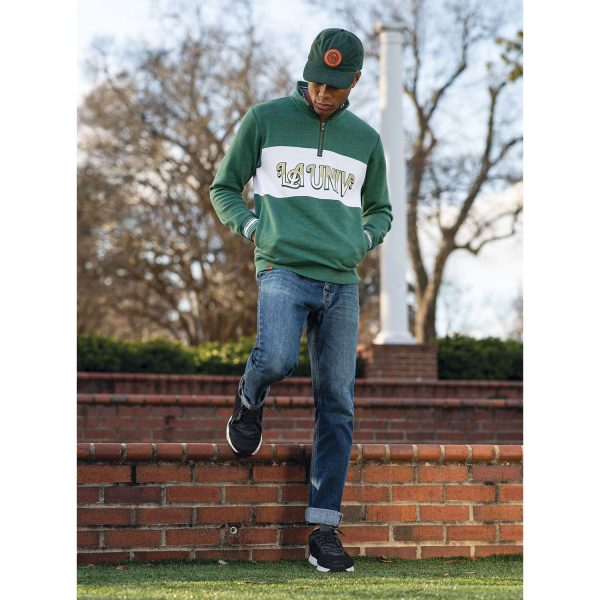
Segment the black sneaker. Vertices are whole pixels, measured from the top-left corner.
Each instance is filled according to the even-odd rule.
[[[324,532],[319,529],[314,530],[309,536],[309,563],[317,568],[317,571],[324,572],[339,572],[346,571],[350,572],[354,571],[354,561],[344,549],[337,535],[338,529],[333,528]]]
[[[241,390],[242,386],[240,380],[234,406],[233,413],[227,424],[226,431],[227,440],[230,446],[235,453],[241,456],[250,456],[255,454],[259,451],[262,441],[262,417],[264,404],[256,409],[249,409],[242,403],[241,396]]]

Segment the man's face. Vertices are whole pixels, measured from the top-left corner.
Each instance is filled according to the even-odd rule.
[[[308,82],[308,95],[307,99],[315,112],[319,116],[321,120],[326,120],[340,108],[346,101],[352,89],[356,84],[360,78],[361,73],[359,70],[355,75],[354,79],[350,87],[346,88],[338,88],[322,83],[312,82]]]

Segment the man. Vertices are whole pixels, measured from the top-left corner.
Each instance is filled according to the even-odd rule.
[[[257,337],[238,387],[234,409],[226,430],[227,442],[239,457],[258,453],[262,440],[262,411],[271,385],[291,375],[298,361],[300,340],[306,322],[315,409],[315,427],[306,522],[317,526],[309,536],[310,563],[320,571],[354,571],[353,560],[345,551],[337,535],[342,516],[340,512],[352,441],[355,370],[359,314],[358,265],[367,253],[381,243],[391,226],[392,216],[387,187],[384,153],[378,133],[348,110],[348,96],[360,79],[364,50],[358,37],[342,29],[326,29],[317,36],[311,47],[303,76],[292,95],[256,105],[247,112],[210,188],[211,201],[221,222],[255,243],[256,278],[259,291],[257,305]],[[249,210],[241,196],[244,185],[253,177],[255,211]]]

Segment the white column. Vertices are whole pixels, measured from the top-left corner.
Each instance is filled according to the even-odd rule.
[[[407,287],[406,281],[407,263],[407,237],[405,157],[402,102],[403,98],[403,82],[402,31],[398,25],[386,25],[378,24],[376,31],[380,39],[380,86],[381,136],[386,158],[388,188],[394,217],[391,228],[380,247],[380,330],[374,340],[374,344],[416,344],[415,338],[411,335],[408,325]]]

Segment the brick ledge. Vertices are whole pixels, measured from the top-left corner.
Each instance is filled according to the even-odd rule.
[[[81,462],[88,463],[109,461],[130,462],[148,462],[171,461],[184,463],[191,461],[209,461],[222,462],[226,461],[283,463],[284,462],[305,462],[312,454],[312,444],[263,444],[259,452],[252,457],[242,458],[235,456],[227,444],[203,443],[98,443],[77,443],[77,459]],[[468,445],[404,444],[353,444],[350,461],[357,463],[376,461],[386,463],[392,462],[429,463],[445,464],[458,462],[464,464],[483,462],[494,464],[504,462],[521,463],[523,459],[523,445],[503,445],[481,444]]]
[[[87,372],[77,372],[77,380],[111,380],[115,379],[128,380],[138,380],[178,382],[192,382],[197,381],[239,383],[240,375],[181,374],[124,373]],[[427,379],[416,380],[411,378],[377,378],[373,379],[363,378],[356,378],[355,384],[360,385],[403,384],[421,386],[435,385],[441,387],[451,387],[455,386],[476,387],[482,386],[491,387],[522,387],[523,381],[501,380],[449,380]],[[291,382],[312,383],[311,377],[293,376],[279,383]]]
[[[223,395],[167,394],[122,394],[100,393],[77,393],[77,400],[79,404],[106,405],[149,405],[172,406],[215,406],[224,407],[233,405],[233,397]],[[366,408],[418,408],[422,407],[441,408],[523,408],[523,399],[508,399],[432,398],[355,397],[355,407]],[[269,405],[274,408],[291,407],[314,407],[314,398],[307,396],[295,396],[273,395],[269,397]]]

